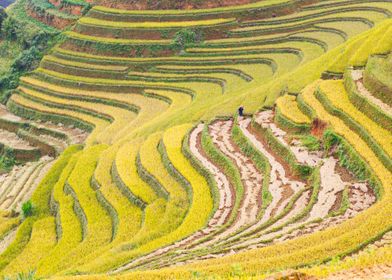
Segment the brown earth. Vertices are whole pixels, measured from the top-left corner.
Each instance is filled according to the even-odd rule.
[[[344,280],[348,279],[355,280],[387,280],[392,279],[392,264],[387,264],[383,265],[377,265],[372,267],[359,269],[353,269],[337,273],[325,278],[325,280]]]
[[[125,1],[100,0],[98,1],[94,1],[95,4],[103,5],[108,7],[121,9],[140,10],[158,10],[177,9],[181,9],[185,10],[194,9],[215,8],[220,7],[240,5],[257,2],[260,0],[186,0],[182,1],[176,0],[177,1],[169,0],[152,1],[150,0],[143,0],[135,1],[137,0]],[[93,2],[92,0],[88,0],[87,2]]]
[[[43,15],[38,14],[37,12],[33,10],[28,8],[27,10],[27,14],[31,17],[47,25],[54,27],[58,29],[63,29],[68,26],[74,22],[74,20],[60,18],[52,15],[47,14]]]
[[[303,273],[295,272],[284,272],[286,273],[281,273],[281,275],[277,275],[273,277],[265,279],[268,280],[317,280],[317,278],[312,276],[307,275]]]
[[[312,122],[311,133],[312,135],[317,137],[320,138],[322,137],[324,132],[327,127],[328,124],[317,118]]]
[[[59,0],[49,0],[49,2],[53,5],[58,8],[59,11],[74,15],[82,15],[82,12],[84,7],[79,5],[71,5],[63,3],[63,1]]]
[[[332,213],[339,210],[341,206],[343,199],[343,191],[339,191],[341,192],[336,193],[335,197],[336,197],[335,203],[333,205],[330,210],[330,213]]]
[[[170,49],[170,45],[165,49],[160,50],[153,53],[144,47],[141,52],[142,53],[138,53],[138,50],[129,46],[129,49],[125,50],[119,49],[121,50],[115,51],[114,49],[110,49],[106,50],[94,48],[94,42],[90,45],[85,45],[81,46],[69,39],[62,44],[61,43],[61,48],[64,49],[78,52],[82,52],[92,54],[113,57],[162,57],[173,56],[176,52]]]

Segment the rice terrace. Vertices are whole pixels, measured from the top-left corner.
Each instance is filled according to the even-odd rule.
[[[15,280],[165,279],[392,280],[392,0],[9,0],[0,4],[0,48],[0,279]]]

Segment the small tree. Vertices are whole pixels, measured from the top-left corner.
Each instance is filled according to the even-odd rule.
[[[29,200],[24,203],[23,202],[22,209],[23,215],[25,218],[31,216],[33,213],[33,205],[31,201]]]
[[[0,156],[0,169],[8,171],[12,169],[12,168],[16,163],[15,156],[13,150],[7,147],[6,146],[3,152]]]
[[[7,17],[7,13],[6,13],[4,8],[2,7],[0,7],[0,29],[2,24],[2,23]],[[3,4],[4,6],[4,3]]]
[[[29,49],[24,51],[16,58],[11,66],[11,70],[13,73],[17,73],[22,74],[26,72],[31,71],[36,67],[37,67],[43,55],[37,48],[33,46]]]
[[[180,29],[175,35],[173,42],[176,47],[183,49],[187,46],[195,43],[198,41],[198,37],[195,31],[194,31],[190,29]]]
[[[18,27],[16,22],[12,17],[8,17],[2,22],[1,29],[1,33],[4,38],[4,39],[11,40],[16,40],[17,38],[17,31]]]

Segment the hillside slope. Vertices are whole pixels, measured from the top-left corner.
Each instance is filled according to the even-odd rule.
[[[390,231],[392,227],[391,187],[392,151],[391,109],[392,37],[392,1],[294,1],[270,0],[213,9],[187,10],[127,10],[95,5],[63,33],[65,37],[42,60],[36,70],[23,76],[7,103],[7,109],[14,114],[32,120],[49,121],[60,126],[90,132],[84,144],[70,146],[61,154],[30,198],[36,210],[33,215],[21,221],[11,243],[0,255],[0,270],[2,276],[35,270],[39,277],[99,279],[164,279],[262,277],[281,270],[301,267],[306,274],[323,277],[335,271],[372,265],[374,260],[381,264],[392,263]],[[237,116],[237,108],[244,107],[246,116]],[[373,246],[370,254],[366,253],[368,246]]]

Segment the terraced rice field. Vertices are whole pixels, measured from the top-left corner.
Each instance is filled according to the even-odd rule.
[[[66,5],[51,1],[51,8],[44,11],[53,17],[36,14],[43,1],[31,1],[28,11],[44,25],[49,17],[57,29],[69,26],[63,33],[64,38],[44,57],[36,70],[22,77],[0,117],[0,143],[20,150],[24,156],[35,151],[40,159],[15,167],[10,173],[0,176],[0,229],[0,275],[5,276],[34,270],[38,277],[60,279],[126,279],[259,279],[283,276],[278,272],[289,271],[327,279],[370,279],[389,272],[391,267],[392,192],[392,98],[392,1],[303,1],[269,0],[215,8],[180,10],[127,10],[117,6],[101,6],[75,1]],[[35,209],[33,215],[22,220],[9,215],[29,198]],[[185,30],[194,32],[196,39],[190,43],[179,44],[172,39]],[[246,115],[239,116],[236,109],[244,107]]]

